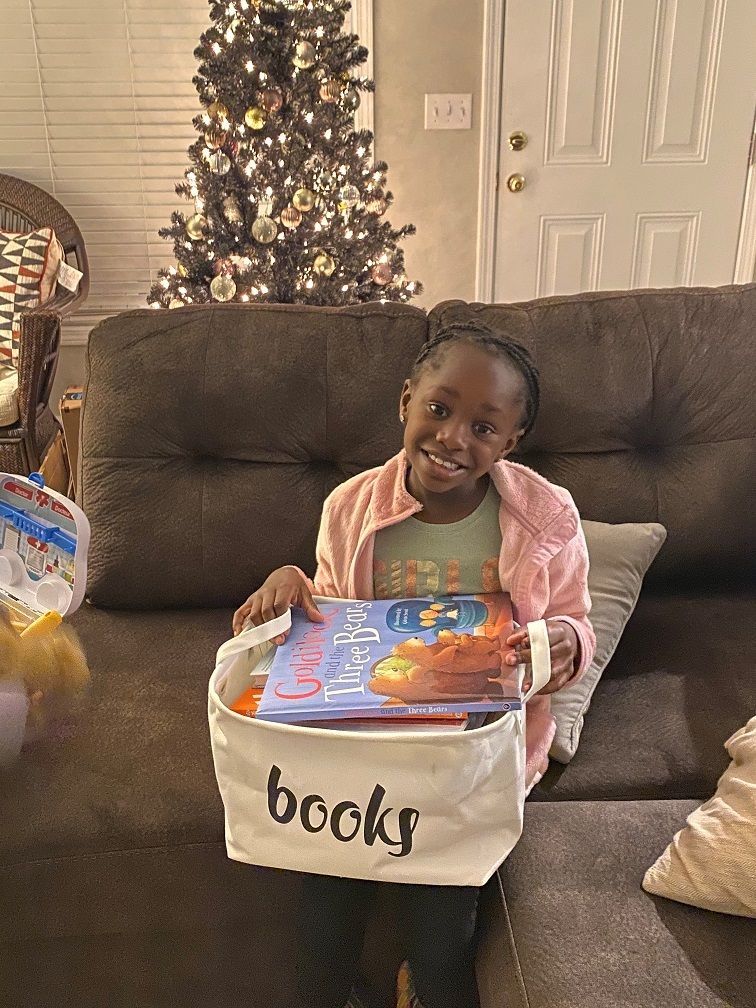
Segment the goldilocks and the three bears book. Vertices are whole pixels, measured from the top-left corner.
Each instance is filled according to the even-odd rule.
[[[333,719],[434,716],[490,711],[505,711],[522,707],[517,668],[504,661],[512,649],[505,642],[514,629],[510,597],[505,593],[380,601],[325,601],[318,603],[325,622],[313,624],[300,609],[292,608],[292,627],[285,643],[276,649],[256,714],[258,719],[288,723],[299,723]]]

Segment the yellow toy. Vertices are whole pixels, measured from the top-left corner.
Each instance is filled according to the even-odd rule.
[[[54,611],[46,612],[28,625],[13,616],[5,605],[0,604],[0,766],[12,762],[18,755],[22,746],[37,739],[56,721],[71,714],[80,707],[90,680],[90,672],[78,637],[72,629],[63,624],[61,615]]]

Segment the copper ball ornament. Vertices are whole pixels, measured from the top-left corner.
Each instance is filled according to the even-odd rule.
[[[214,125],[209,127],[204,134],[205,143],[212,148],[220,148],[227,142],[228,136],[227,132]]]
[[[374,282],[380,286],[384,286],[390,283],[394,278],[393,272],[391,266],[387,263],[377,263],[373,268],[371,272],[371,276]]]
[[[282,92],[276,88],[266,88],[261,95],[261,102],[264,109],[270,113],[280,111],[284,101]]]
[[[337,80],[331,79],[323,82],[320,86],[319,91],[321,99],[328,103],[333,103],[337,101],[341,95],[342,91],[341,85]]]
[[[299,226],[302,220],[302,213],[293,206],[288,206],[282,210],[280,216],[281,224],[289,229],[293,229]]]

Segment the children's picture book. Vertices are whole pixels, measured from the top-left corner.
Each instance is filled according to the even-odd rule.
[[[298,724],[328,720],[402,718],[447,718],[477,712],[518,710],[522,704],[517,667],[505,663],[512,650],[505,642],[514,629],[510,597],[505,593],[394,600],[319,602],[325,622],[313,623],[298,608],[292,608],[292,627],[285,643],[275,650],[255,715],[257,719]]]

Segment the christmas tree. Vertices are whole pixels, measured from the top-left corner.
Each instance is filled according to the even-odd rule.
[[[374,91],[374,83],[356,73],[368,54],[356,35],[342,32],[348,0],[234,0],[224,3],[210,0],[212,26],[202,35],[195,55],[200,64],[194,80],[204,111],[192,120],[200,136],[188,151],[192,163],[175,191],[195,205],[188,215],[175,211],[159,235],[173,241],[177,266],[161,270],[148,298],[151,306],[173,308],[184,304],[229,301],[343,305],[374,300],[406,301],[421,291],[420,283],[407,280],[400,240],[416,231],[412,224],[394,230],[384,216],[393,199],[386,187],[386,162],[371,163],[372,132],[354,129],[354,117],[362,92]]]

